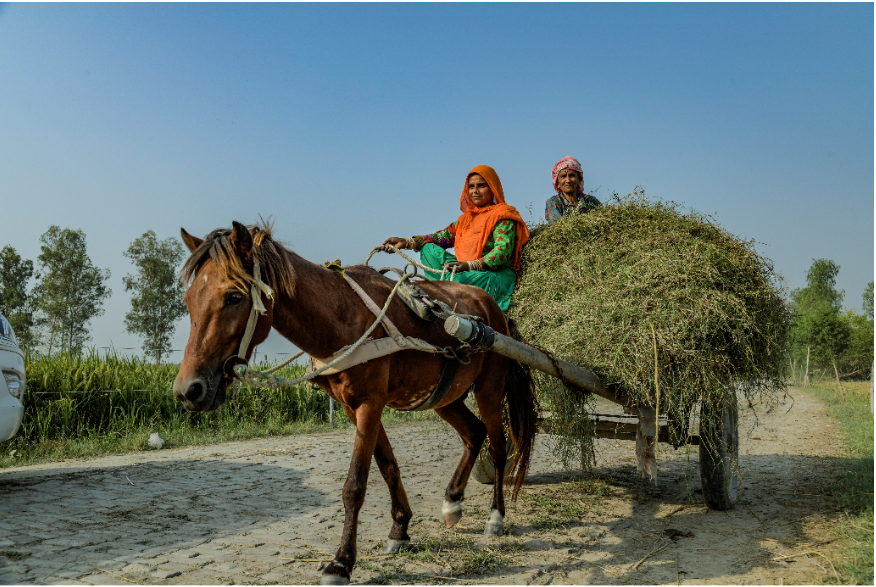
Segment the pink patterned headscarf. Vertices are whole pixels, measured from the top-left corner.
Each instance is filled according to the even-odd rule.
[[[577,188],[578,195],[583,195],[583,172],[580,164],[574,157],[568,156],[562,159],[554,165],[552,171],[553,187],[558,194],[560,191],[558,187],[558,176],[561,170],[568,168],[574,169],[579,173],[581,180],[578,185]]]

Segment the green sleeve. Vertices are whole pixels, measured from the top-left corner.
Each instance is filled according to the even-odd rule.
[[[455,242],[456,222],[454,222],[442,230],[431,234],[414,236],[415,245],[415,250],[419,251],[426,243],[432,243],[437,245],[444,249],[452,248]]]
[[[506,219],[498,222],[494,228],[492,235],[492,248],[485,251],[482,259],[486,265],[491,270],[503,269],[511,266],[516,245],[516,223],[514,220]],[[487,244],[489,249],[490,244],[489,241]]]

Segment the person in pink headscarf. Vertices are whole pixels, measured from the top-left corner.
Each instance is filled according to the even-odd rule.
[[[574,158],[569,156],[562,159],[553,166],[552,173],[553,184],[556,194],[546,201],[545,218],[550,225],[563,216],[575,213],[585,213],[601,205],[601,202],[591,195],[583,192],[583,174],[581,164]]]

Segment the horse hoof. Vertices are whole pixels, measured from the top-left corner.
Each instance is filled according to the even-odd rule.
[[[388,539],[382,552],[385,554],[390,554],[397,553],[401,548],[406,546],[410,544],[410,540],[400,540]]]
[[[459,502],[452,502],[445,500],[442,506],[442,512],[447,529],[453,526],[462,518],[462,509]]]
[[[338,575],[330,575],[322,574],[320,585],[349,585],[350,582],[348,578]]]
[[[323,572],[321,579],[321,585],[349,585],[350,581],[349,577],[343,565],[336,560],[333,560],[326,568]],[[330,572],[332,571],[339,571],[337,572]]]
[[[503,518],[499,511],[493,508],[487,520],[484,534],[488,536],[503,536]]]

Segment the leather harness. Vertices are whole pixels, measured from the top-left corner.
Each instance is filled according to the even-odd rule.
[[[389,336],[367,341],[357,348],[348,356],[322,372],[322,375],[336,374],[359,364],[403,350],[416,350],[444,354],[446,358],[438,383],[430,395],[417,406],[400,411],[421,411],[433,408],[445,398],[452,386],[461,361],[457,352],[451,348],[442,349],[420,339],[403,335],[385,314],[381,322]],[[380,272],[395,271],[403,281],[398,291],[398,297],[420,318],[430,321],[449,315],[452,311],[448,305],[438,300],[432,300],[419,288],[404,277],[400,270],[393,268],[383,268]],[[233,356],[226,361],[243,362],[259,317],[267,312],[260,299],[263,292],[273,303],[273,291],[261,279],[258,259],[254,263],[251,295],[253,304],[237,357]],[[339,262],[326,263],[327,268],[341,274],[352,289],[375,316],[380,316],[381,310],[373,300],[346,272]],[[350,347],[344,347],[330,357],[322,359],[311,356],[311,371],[321,368]],[[467,316],[482,323],[482,317]]]

